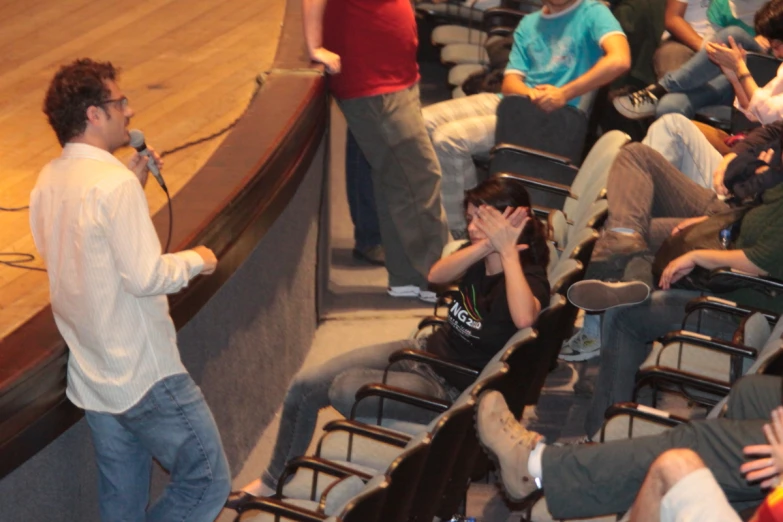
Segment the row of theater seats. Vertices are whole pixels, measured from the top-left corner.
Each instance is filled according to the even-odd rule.
[[[547,374],[556,361],[562,343],[574,322],[578,310],[565,297],[569,288],[583,277],[607,210],[604,198],[608,171],[614,158],[629,138],[620,132],[606,133],[589,154],[570,188],[509,174],[502,175],[518,182],[557,194],[563,202],[557,208],[535,207],[536,214],[550,224],[551,262],[547,272],[553,294],[549,306],[541,311],[534,326],[518,331],[481,372],[417,350],[403,350],[389,357],[389,367],[405,359],[442,367],[476,380],[454,403],[418,395],[381,383],[365,386],[356,393],[356,404],[372,398],[378,400],[378,414],[373,416],[334,421],[326,425],[315,455],[298,458],[288,463],[277,495],[246,504],[237,518],[243,522],[273,520],[278,516],[288,520],[397,521],[431,521],[435,515],[446,520],[459,509],[470,481],[485,475],[489,464],[479,446],[473,426],[474,409],[480,393],[491,388],[504,393],[512,413],[520,417],[526,405],[536,405]],[[400,401],[413,407],[440,413],[429,425],[383,419],[383,401]],[[422,331],[437,327],[446,320],[438,314],[439,305],[448,307],[450,298],[447,292],[442,294],[433,316],[424,318],[419,326]]]
[[[569,186],[505,171],[496,174],[523,183],[532,190],[535,215],[547,221],[552,254],[548,275],[552,290],[551,304],[541,312],[534,326],[519,331],[480,373],[420,351],[406,350],[390,356],[390,365],[407,359],[447,368],[476,380],[454,403],[417,395],[379,383],[364,387],[356,394],[356,402],[380,397],[378,413],[371,418],[352,418],[327,424],[315,455],[296,459],[289,463],[276,496],[247,504],[237,519],[244,521],[283,519],[296,520],[391,521],[446,519],[459,509],[470,480],[483,476],[489,464],[480,449],[472,423],[478,394],[491,388],[502,392],[515,416],[520,417],[526,405],[536,404],[548,371],[554,363],[564,337],[570,332],[577,310],[564,298],[571,285],[582,279],[608,208],[605,198],[609,170],[618,152],[631,138],[618,131],[610,131],[598,140],[578,169],[564,161],[544,155],[545,159],[576,171]],[[683,328],[706,310],[723,313],[742,320],[732,340],[711,339],[698,332],[676,331],[661,338],[639,371],[637,388],[652,387],[654,398],[660,390],[684,393],[692,401],[712,408],[710,416],[718,416],[732,383],[744,373],[778,373],[783,365],[783,317],[739,306],[735,303],[712,297],[700,297],[687,306]],[[607,423],[595,439],[601,441],[652,434],[687,419],[634,404],[618,404],[607,410]],[[399,401],[440,414],[428,425],[383,419],[383,401]],[[747,284],[768,292],[783,292],[783,283],[726,270],[715,270],[714,279],[740,278]],[[421,321],[420,327],[425,330],[444,322],[437,314]],[[544,194],[557,198],[552,205],[541,206]],[[530,507],[533,511],[545,509],[543,500]],[[448,292],[441,297],[439,305],[449,305]]]

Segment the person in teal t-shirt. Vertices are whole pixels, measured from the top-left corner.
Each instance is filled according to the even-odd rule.
[[[627,71],[630,66],[630,52],[627,40],[618,22],[606,6],[595,0],[544,0],[544,8],[524,17],[515,31],[513,45],[502,88],[503,95],[526,95],[541,109],[550,112],[568,105],[578,106],[583,95],[609,83]],[[501,96],[493,93],[483,93],[433,104],[423,110],[423,115],[442,170],[441,190],[443,202],[452,236],[464,237],[465,225],[462,204],[465,191],[478,184],[473,156],[489,152],[494,144],[496,112]]]

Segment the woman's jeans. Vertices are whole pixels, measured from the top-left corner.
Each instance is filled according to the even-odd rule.
[[[100,514],[102,522],[212,522],[222,509],[231,487],[231,476],[216,424],[199,388],[188,373],[168,376],[155,384],[136,405],[120,415],[85,411],[85,417],[91,429],[99,473]],[[161,497],[148,509],[151,469],[153,457],[171,474],[170,481]]]
[[[350,414],[356,392],[364,384],[381,382],[390,354],[402,349],[419,347],[417,342],[411,339],[398,341],[359,348],[333,358],[320,365],[304,370],[295,376],[284,400],[281,422],[271,461],[262,478],[263,484],[274,489],[287,461],[305,453],[314,434],[318,412],[322,408],[331,405],[347,418]],[[453,397],[453,390],[436,376],[408,371],[390,371],[386,382],[391,385],[436,398],[448,399]],[[383,407],[383,417],[427,424],[435,416],[432,412],[419,410],[411,406],[386,400]],[[374,398],[362,402],[356,413],[357,417],[368,417],[377,414],[378,402]]]
[[[680,113],[691,119],[701,108],[716,105],[731,105],[734,98],[733,88],[718,66],[709,59],[705,49],[701,49],[687,62],[677,70],[668,73],[659,81],[660,85],[669,92],[661,98],[656,111],[656,117],[671,113]],[[741,28],[735,26],[731,26],[721,30],[712,37],[711,41],[728,45],[728,39],[731,35],[739,46],[750,52],[764,52],[755,39]]]

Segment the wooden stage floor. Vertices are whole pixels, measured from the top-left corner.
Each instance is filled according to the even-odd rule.
[[[39,170],[61,150],[41,110],[45,89],[58,66],[81,57],[111,61],[122,69],[120,83],[136,114],[129,126],[144,130],[148,143],[160,152],[219,131],[242,113],[256,87],[256,76],[270,68],[277,46],[286,1],[282,0],[140,0],[133,2],[78,0],[0,0],[0,208],[26,207]],[[48,287],[45,273],[0,265],[0,340],[48,304]],[[182,187],[221,143],[222,137],[167,156],[163,173],[172,195]],[[15,212],[0,211],[0,252],[25,252],[37,256],[31,266],[42,267],[29,232],[27,210]],[[165,203],[165,196],[152,179],[145,188],[153,214]],[[123,160],[131,154],[130,148],[117,155]]]

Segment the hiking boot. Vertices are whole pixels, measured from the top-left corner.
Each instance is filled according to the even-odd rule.
[[[590,262],[605,262],[617,257],[630,257],[636,254],[642,253],[647,251],[648,247],[643,237],[637,232],[629,233],[619,232],[611,230],[603,230],[595,245]]]
[[[625,95],[614,98],[613,104],[618,113],[629,119],[637,120],[655,116],[657,107],[659,100],[659,94],[656,94],[654,86],[652,85],[644,89]]]
[[[543,438],[540,434],[526,429],[517,421],[509,410],[502,394],[496,391],[488,391],[481,396],[477,410],[476,419],[477,433],[481,444],[490,457],[494,459],[499,466],[503,486],[509,499],[515,502],[522,502],[538,491],[539,487],[533,477],[529,475],[527,465],[530,453]]]
[[[568,298],[570,302],[579,308],[589,312],[601,312],[616,307],[637,304],[646,300],[650,294],[650,289],[648,285],[640,281],[620,282],[607,282],[596,280],[583,280],[572,285],[568,291]]]

